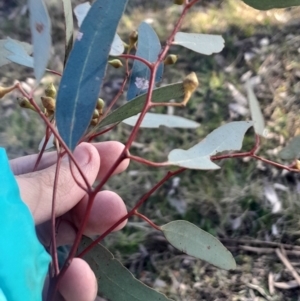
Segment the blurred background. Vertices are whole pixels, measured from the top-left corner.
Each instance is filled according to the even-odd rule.
[[[294,279],[275,253],[275,249],[282,246],[294,268],[300,272],[299,258],[300,254],[300,176],[249,159],[228,159],[218,163],[222,168],[216,171],[188,171],[169,181],[147,201],[140,211],[159,225],[178,219],[185,219],[218,237],[233,254],[237,262],[237,270],[228,272],[217,269],[210,265],[180,253],[167,243],[162,235],[138,219],[132,219],[124,230],[108,237],[104,243],[122,263],[127,266],[137,278],[177,301],[216,300],[244,301],[249,300],[300,300],[299,288]],[[238,0],[206,0],[196,5],[186,17],[181,30],[187,32],[221,34],[225,40],[225,48],[221,53],[210,56],[201,55],[177,46],[172,46],[170,52],[178,55],[179,59],[175,66],[166,66],[162,85],[180,81],[191,71],[195,71],[201,84],[185,109],[159,108],[156,112],[180,115],[202,123],[197,130],[163,129],[141,129],[132,147],[132,153],[154,161],[164,161],[173,148],[189,148],[222,124],[236,120],[249,120],[250,116],[244,84],[249,77],[256,83],[255,90],[264,114],[269,134],[262,142],[260,154],[269,159],[287,164],[278,157],[278,153],[292,137],[300,134],[300,59],[299,8],[261,12],[253,9]],[[0,101],[0,146],[6,148],[10,158],[36,153],[44,132],[44,126],[35,113],[20,108],[16,102],[17,93],[11,93]],[[170,0],[160,1],[129,0],[128,7],[117,31],[126,43],[132,30],[136,30],[140,22],[146,20],[156,31],[163,45],[182,9]],[[165,175],[167,169],[150,168],[132,162],[127,172],[111,179],[104,187],[119,192],[129,209],[155,184]],[[30,32],[25,1],[0,1],[0,39],[8,37],[31,43]],[[64,29],[62,5],[60,0],[46,0],[52,22],[53,49],[49,68],[61,72],[63,68],[64,48]],[[18,80],[29,86],[34,83],[33,70],[11,63],[0,68],[0,85],[8,85]],[[120,88],[125,71],[109,66],[101,95],[108,104]],[[99,141],[112,140],[126,142],[132,128],[121,124],[111,132],[101,137]],[[46,84],[52,82],[58,87],[59,77],[47,73],[36,93],[37,103]],[[248,150],[254,145],[253,132],[248,132],[243,149]],[[118,106],[125,104],[125,97],[121,97]],[[82,1],[72,1],[74,6]],[[277,282],[284,283],[278,288]]]

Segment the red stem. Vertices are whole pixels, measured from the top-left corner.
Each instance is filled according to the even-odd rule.
[[[58,156],[57,161],[55,172],[55,176],[53,186],[52,202],[51,221],[51,226],[52,234],[51,232],[52,238],[52,257],[54,269],[54,273],[56,277],[59,273],[59,267],[57,254],[56,233],[56,225],[55,227],[56,221],[55,211],[56,203],[57,189],[59,174],[61,164],[61,160],[62,158],[58,151],[57,158]]]
[[[111,131],[111,130],[119,123],[115,124],[104,130],[95,134],[93,134],[88,138],[88,142],[90,142],[97,137],[102,135],[107,132]]]
[[[17,85],[19,90],[22,94],[24,97],[28,98],[29,102],[33,105],[37,112],[43,120],[45,123],[51,130],[53,134],[57,139],[63,147],[70,158],[74,163],[85,183],[88,188],[91,189],[91,188],[86,177],[82,171],[75,158],[72,153],[64,142],[60,137],[53,125],[51,123],[41,110],[32,97],[25,92],[19,83]]]
[[[137,55],[127,54],[123,54],[119,56],[126,59],[132,59],[137,60],[143,63],[150,69],[152,68],[153,64],[148,61],[145,59],[141,57],[135,56]]]
[[[145,216],[137,211],[136,212],[135,210],[134,215],[139,217],[144,220],[148,223],[149,223],[150,226],[159,231],[161,231],[161,228],[155,224],[149,219]]]
[[[131,160],[147,165],[153,167],[163,167],[168,166],[171,164],[167,162],[160,162],[162,163],[154,162],[150,161],[141,157],[136,156],[132,155],[131,156],[129,153],[128,158]]]
[[[147,192],[127,214],[120,219],[113,225],[108,229],[99,237],[94,241],[79,254],[78,253],[78,257],[82,257],[88,252],[103,239],[109,234],[119,225],[124,221],[130,217],[135,214],[136,210],[157,190],[161,185],[173,176],[177,175],[185,170],[184,168],[181,168],[173,172],[169,171],[162,179]]]
[[[47,126],[46,129],[45,136],[45,140],[41,149],[39,153],[33,169],[33,172],[36,171],[37,168],[39,164],[44,152],[50,136],[51,134],[50,130]]]

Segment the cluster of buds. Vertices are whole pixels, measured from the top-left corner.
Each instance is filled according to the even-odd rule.
[[[96,107],[93,113],[92,119],[90,123],[91,126],[96,126],[100,120],[100,119],[103,114],[103,109],[105,105],[105,104],[103,100],[104,99],[98,98],[96,105]]]
[[[53,115],[55,111],[56,100],[56,96],[57,92],[55,87],[54,87],[53,83],[50,83],[45,89],[45,96],[42,96],[41,99],[45,111],[44,112],[47,117],[49,117]]]

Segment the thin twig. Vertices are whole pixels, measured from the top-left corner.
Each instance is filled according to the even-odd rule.
[[[238,239],[224,238],[220,238],[220,241],[228,245],[229,244],[233,244],[238,245],[242,244],[249,245],[258,245],[262,247],[266,247],[279,248],[282,246],[285,250],[296,250],[300,251],[300,246],[296,245],[285,244],[274,242],[265,241],[254,239]]]
[[[285,290],[289,289],[293,289],[299,287],[299,285],[297,281],[295,280],[290,280],[292,281],[284,282],[274,282],[274,287],[281,289],[285,289]]]
[[[285,266],[290,272],[296,281],[297,281],[298,285],[300,285],[300,277],[296,270],[294,268],[289,261],[287,257],[286,258],[280,250],[281,249],[276,249],[276,253],[279,258]]]

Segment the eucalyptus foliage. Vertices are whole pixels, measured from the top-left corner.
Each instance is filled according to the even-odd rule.
[[[144,20],[130,36],[129,41],[124,42],[117,33],[119,24],[127,4],[127,0],[96,0],[92,4],[85,2],[73,8],[78,23],[73,21],[73,14],[71,0],[62,0],[65,20],[65,65],[57,95],[53,88],[45,90],[46,96],[42,99],[44,108],[40,112],[57,130],[56,137],[48,131],[38,149],[43,150],[59,145],[72,152],[79,143],[111,126],[126,124],[134,127],[133,133],[136,134],[136,127],[157,128],[162,126],[195,129],[200,126],[198,122],[177,116],[147,112],[150,107],[161,106],[185,106],[197,89],[198,81],[194,72],[177,83],[162,84],[164,65],[175,64],[177,58],[176,54],[164,52],[166,46],[160,40],[154,29]],[[18,300],[20,294],[39,295],[29,300],[40,300],[42,287],[49,261],[49,257],[38,243],[28,209],[20,200],[19,192],[8,165],[4,152],[0,149],[1,168],[0,173],[1,184],[5,182],[5,188],[0,188],[0,206],[7,215],[1,221],[7,229],[0,228],[1,238],[0,251],[0,300]],[[240,156],[232,151],[241,151],[245,134],[253,125],[256,135],[265,136],[265,124],[258,100],[255,95],[253,87],[248,82],[247,89],[252,121],[241,121],[222,124],[203,139],[194,142],[192,147],[186,150],[176,148],[171,151],[166,162],[160,163],[154,162],[152,166],[178,166],[180,172],[186,169],[212,170],[221,168],[214,161],[224,156]],[[0,67],[12,62],[34,69],[37,86],[47,69],[51,51],[51,24],[45,0],[28,0],[32,45],[7,38],[0,41]],[[102,246],[98,244],[85,257],[95,272],[99,283],[99,291],[112,301],[142,300],[170,300],[165,296],[151,289],[140,282]],[[236,265],[233,255],[213,236],[187,221],[174,221],[165,225],[152,227],[162,232],[167,240],[176,248],[182,252],[208,262],[222,269],[235,269]],[[118,68],[123,65],[121,60],[126,60],[128,86],[124,85],[127,102],[106,114],[103,100],[98,98],[108,64]],[[171,45],[179,45],[199,54],[209,55],[220,52],[224,47],[224,39],[219,35],[179,32],[179,23],[171,38],[167,42],[167,48]],[[246,4],[262,10],[300,5],[300,0],[243,0]],[[280,154],[282,159],[293,160],[300,156],[298,135]],[[15,217],[10,210],[12,206],[19,206],[20,218],[17,223],[12,223]],[[37,110],[33,105],[33,100],[23,99],[22,107]],[[173,4],[184,5],[185,10],[192,9],[192,0],[187,4],[180,0],[175,0]],[[35,287],[25,286],[25,274],[30,275]],[[79,250],[86,248],[93,242],[84,237]],[[19,236],[19,227],[28,227],[28,235]],[[0,90],[1,97],[13,89]],[[7,261],[4,257],[13,256],[15,263]],[[7,284],[1,286],[4,278],[8,279]],[[27,254],[22,259],[21,251]],[[18,241],[12,240],[16,234]],[[31,266],[36,259],[36,267]],[[74,23],[78,25],[74,31]],[[8,235],[7,228],[12,231]],[[110,56],[116,57],[110,61]],[[73,36],[76,31],[75,42]],[[132,65],[128,62],[133,59]]]

